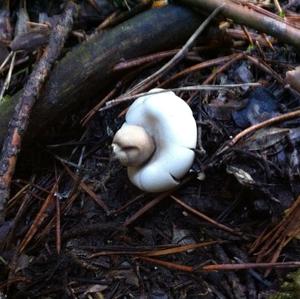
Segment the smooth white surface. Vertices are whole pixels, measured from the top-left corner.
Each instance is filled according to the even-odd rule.
[[[142,126],[154,139],[156,146],[155,152],[149,161],[144,165],[140,167],[128,167],[128,175],[132,183],[141,189],[148,192],[156,192],[165,191],[171,189],[177,185],[179,180],[188,172],[193,162],[195,154],[193,150],[196,146],[197,138],[197,130],[196,123],[190,108],[184,101],[172,92],[165,92],[156,94],[143,96],[137,99],[130,107],[126,115],[126,124]],[[158,91],[162,89],[153,89],[150,92]]]

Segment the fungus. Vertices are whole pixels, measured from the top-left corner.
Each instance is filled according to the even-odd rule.
[[[131,182],[139,188],[148,192],[159,192],[168,190],[173,188],[178,184],[180,180],[189,170],[193,162],[195,154],[193,150],[196,146],[197,138],[197,130],[196,123],[190,108],[183,100],[170,91],[146,95],[139,98],[131,105],[125,117],[126,121],[115,135],[112,144],[113,154],[123,165],[128,167],[128,175]],[[150,93],[162,91],[162,89],[152,89]]]

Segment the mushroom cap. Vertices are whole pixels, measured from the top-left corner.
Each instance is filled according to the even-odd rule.
[[[188,172],[193,162],[195,154],[193,150],[196,146],[197,138],[197,126],[191,109],[180,97],[176,96],[172,91],[146,95],[139,98],[131,105],[126,115],[126,124],[143,127],[148,134],[153,138],[156,146],[156,150],[149,160],[145,164],[140,166],[128,167],[128,175],[131,182],[141,189],[148,192],[159,192],[168,190],[173,188],[178,184],[180,179]],[[155,92],[163,89],[153,89],[149,92]]]
[[[113,153],[118,160],[125,166],[139,166],[146,162],[150,158],[153,153],[155,149],[155,145],[153,139],[147,133],[143,127],[134,125],[130,125],[126,123],[124,123],[114,136],[112,144]]]

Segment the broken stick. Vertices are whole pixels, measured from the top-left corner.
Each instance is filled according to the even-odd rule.
[[[43,85],[53,64],[59,56],[69,32],[71,31],[73,23],[73,19],[77,12],[77,6],[71,1],[69,1],[58,23],[54,28],[50,36],[48,45],[39,61],[32,72],[25,86],[21,95],[13,117],[10,122],[7,136],[2,149],[0,164],[0,223],[4,220],[5,216],[4,209],[10,194],[10,186],[13,174],[14,174],[18,152],[20,151],[24,133],[26,131],[33,106],[40,94]]]

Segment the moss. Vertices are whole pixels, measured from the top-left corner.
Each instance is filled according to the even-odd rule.
[[[300,297],[300,270],[296,271],[287,275],[287,279],[282,285],[279,292],[276,293],[270,296],[269,299],[299,299]]]

